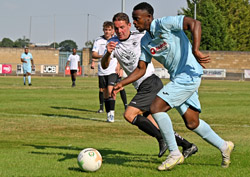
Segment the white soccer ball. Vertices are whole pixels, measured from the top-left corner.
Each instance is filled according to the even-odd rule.
[[[83,149],[79,154],[77,159],[79,167],[83,170],[92,172],[96,171],[101,167],[102,163],[102,157],[101,155],[96,149],[92,148],[85,148],[87,149]]]

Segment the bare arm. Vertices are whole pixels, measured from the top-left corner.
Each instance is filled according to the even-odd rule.
[[[93,51],[92,54],[92,58],[94,59],[98,59],[102,58],[102,55],[99,55],[98,52]]]
[[[31,60],[32,68],[34,68],[34,62],[32,58]]]
[[[201,65],[204,69],[205,67],[204,63],[209,63],[211,59],[210,59],[209,55],[205,55],[199,50],[201,38],[202,29],[201,31],[201,25],[200,21],[195,20],[189,17],[184,17],[183,24],[183,28],[184,30],[188,30],[192,33],[193,41],[192,47],[193,53],[197,60]]]
[[[28,62],[26,61],[22,58],[21,57],[21,62],[26,63]]]
[[[117,86],[114,86],[114,91],[112,92],[116,93],[119,92],[120,89],[125,86],[129,84],[134,82],[142,77],[146,72],[147,67],[147,63],[143,61],[139,61],[137,68],[126,78],[124,79],[120,82],[115,85]]]

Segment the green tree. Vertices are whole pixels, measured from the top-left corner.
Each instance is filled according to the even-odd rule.
[[[3,38],[1,42],[1,45],[0,46],[3,47],[13,47],[14,43],[11,39],[7,38]]]
[[[50,47],[53,48],[55,47],[57,49],[59,46],[60,45],[56,42],[54,42],[50,44]]]
[[[216,38],[221,35],[217,35],[217,33],[225,33],[223,38],[220,37],[219,40],[225,39],[219,50],[231,50],[246,51],[250,51],[250,2],[247,0],[196,0],[197,4],[197,19],[202,22],[203,33],[202,38],[206,38],[210,39],[205,32],[206,28],[205,23],[211,23],[211,21],[214,17],[214,21],[217,21],[217,24],[212,22],[214,26],[213,32]],[[193,17],[194,11],[194,0],[187,0],[188,8],[186,9],[183,8],[180,14],[184,14],[187,16]],[[225,26],[222,31],[221,29],[217,27],[221,25]],[[213,4],[215,5],[211,5],[211,1]],[[212,9],[206,9],[210,7]],[[217,32],[214,30],[220,30]],[[213,14],[218,14],[213,16]],[[204,43],[202,43],[203,48]],[[207,12],[210,11],[213,13]],[[206,19],[210,19],[209,21]],[[210,6],[207,5],[210,4]]]
[[[27,37],[26,39],[24,35],[22,39],[20,38],[15,41],[13,47],[22,48],[30,46],[29,45],[30,41]]]
[[[202,0],[197,0],[197,20],[201,21],[202,27],[202,36],[200,49],[203,50],[232,50],[234,46],[233,44],[235,44],[233,40],[229,37],[229,30],[227,29],[225,17],[223,16],[221,12],[215,5],[211,0],[201,1]],[[182,9],[184,14],[187,16],[192,17],[194,13],[194,1],[189,0],[187,1],[188,7],[187,9]],[[189,38],[191,39],[191,35],[188,33]]]
[[[94,40],[91,41],[90,39],[89,41],[85,42],[85,46],[88,48],[91,48],[92,49],[94,44]]]
[[[235,0],[231,1],[225,0],[212,0],[216,6],[216,7],[220,9],[224,17],[226,17],[226,21],[229,32],[230,37],[234,40],[236,45],[234,50],[243,51],[250,51],[250,2],[247,0]]]
[[[72,51],[73,48],[76,48],[77,50],[78,47],[76,43],[74,41],[70,40],[65,40],[59,43],[60,52],[61,51]]]

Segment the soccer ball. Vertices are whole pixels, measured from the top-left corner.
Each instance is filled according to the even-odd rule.
[[[102,157],[101,155],[96,149],[92,148],[85,148],[87,149],[83,149],[79,154],[77,159],[79,167],[83,170],[86,171],[92,172],[96,171],[101,167],[102,163]]]

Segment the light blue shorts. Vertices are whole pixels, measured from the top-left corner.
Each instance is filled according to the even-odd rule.
[[[23,74],[30,73],[31,73],[31,65],[25,64],[23,64]]]
[[[180,73],[182,74],[177,75],[174,79],[167,84],[159,91],[157,95],[170,105],[172,108],[176,108],[178,112],[182,115],[186,112],[189,106],[191,106],[198,110],[200,113],[201,111],[201,107],[198,94],[198,89],[200,85],[201,81],[201,77],[195,76],[193,77],[184,73]]]

